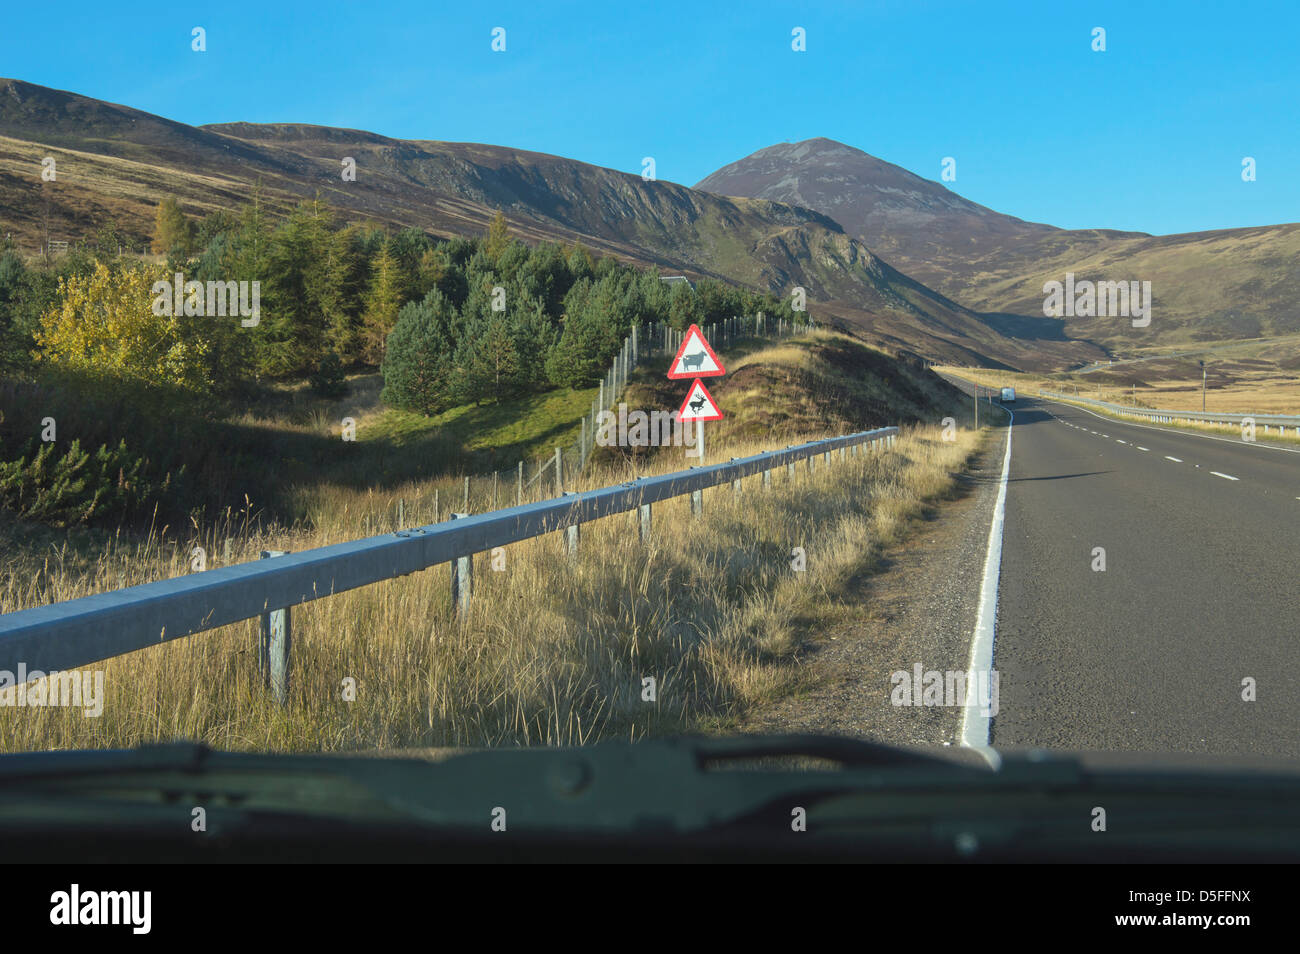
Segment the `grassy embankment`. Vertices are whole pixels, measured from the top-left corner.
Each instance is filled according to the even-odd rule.
[[[464,622],[451,617],[446,567],[312,602],[293,610],[293,682],[289,707],[275,706],[258,685],[252,660],[255,623],[250,621],[106,661],[104,715],[89,719],[76,710],[0,707],[0,751],[117,746],[184,738],[235,750],[354,750],[453,745],[550,744],[639,737],[684,729],[725,730],[749,707],[799,689],[803,678],[793,654],[808,633],[848,611],[840,600],[855,576],[880,570],[882,549],[903,541],[923,513],[947,496],[982,436],[966,430],[944,443],[936,422],[955,407],[952,393],[916,367],[899,365],[842,337],[819,335],[732,357],[735,373],[711,390],[730,417],[709,436],[711,461],[784,444],[901,420],[913,420],[893,449],[773,477],[770,491],[752,477],[736,499],[728,486],[706,492],[704,517],[692,519],[686,498],[655,507],[653,541],[642,547],[629,514],[583,526],[579,556],[566,558],[557,535],[508,547],[504,572],[491,571],[486,554],[477,559],[473,607]],[[6,611],[187,572],[190,548],[202,543],[220,566],[225,539],[232,539],[231,561],[254,560],[262,549],[304,550],[360,535],[366,515],[392,512],[399,491],[426,499],[428,486],[373,491],[335,487],[309,526],[260,530],[250,524],[195,527],[184,539],[108,543],[93,554],[59,547],[51,531],[45,556],[29,549],[0,585],[0,610]],[[610,452],[573,489],[600,486],[627,476],[634,463]],[[681,469],[682,451],[676,447],[635,463],[638,474]],[[790,563],[794,547],[806,548],[807,571],[796,574]],[[655,679],[657,701],[642,701],[645,678]],[[356,701],[343,701],[343,685],[356,680]]]

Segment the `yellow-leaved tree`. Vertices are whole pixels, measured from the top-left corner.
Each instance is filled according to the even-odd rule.
[[[111,269],[100,262],[89,276],[73,276],[60,282],[60,302],[43,315],[36,337],[37,360],[61,369],[128,384],[171,385],[199,394],[212,388],[211,355],[213,343],[195,318],[155,313],[153,284],[164,277],[161,270],[129,267]]]

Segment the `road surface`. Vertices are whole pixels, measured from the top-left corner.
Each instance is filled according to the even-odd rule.
[[[1000,679],[999,710],[991,726],[992,745],[1300,756],[1300,453],[1115,421],[1075,407],[1022,396],[1016,404],[999,584],[994,664]],[[1252,684],[1256,701],[1242,699]]]

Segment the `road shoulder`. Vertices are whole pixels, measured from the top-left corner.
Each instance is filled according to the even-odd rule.
[[[1007,430],[1002,426],[990,433],[968,472],[958,477],[958,497],[940,503],[906,542],[885,552],[886,571],[854,580],[845,599],[844,618],[817,634],[810,634],[798,659],[807,668],[808,688],[749,713],[739,728],[747,732],[831,733],[898,745],[958,744],[963,710],[955,707],[893,705],[894,673],[922,671],[966,671],[977,613],[989,529],[998,489]]]

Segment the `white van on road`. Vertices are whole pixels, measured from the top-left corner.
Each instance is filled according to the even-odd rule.
[[[1006,387],[1001,388],[1001,402],[1015,402],[1015,392],[1014,388]]]

